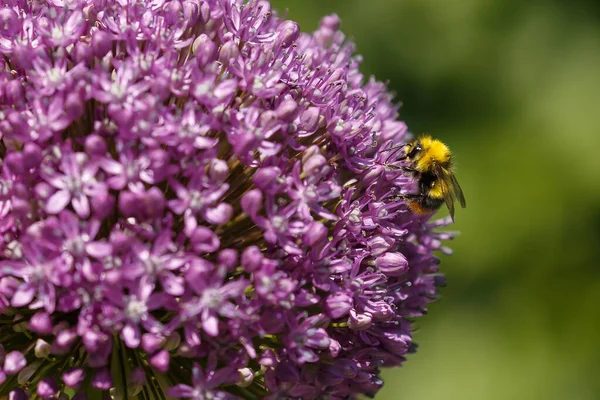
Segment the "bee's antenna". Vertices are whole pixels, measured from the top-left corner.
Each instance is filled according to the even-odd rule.
[[[381,152],[389,151],[401,148],[408,146],[408,144],[404,144],[395,146],[385,149],[379,150]]]

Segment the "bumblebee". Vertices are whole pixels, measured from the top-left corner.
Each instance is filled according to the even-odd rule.
[[[386,151],[400,148],[404,151],[398,160],[404,160],[409,164],[401,168],[418,180],[419,193],[401,195],[409,209],[414,213],[420,215],[430,214],[436,211],[445,203],[453,221],[455,209],[454,204],[457,199],[462,208],[466,207],[465,199],[461,188],[453,172],[454,163],[452,154],[448,147],[442,142],[425,135],[411,142],[384,150]]]

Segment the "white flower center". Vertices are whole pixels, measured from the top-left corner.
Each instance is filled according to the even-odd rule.
[[[80,237],[78,237],[67,240],[64,245],[64,250],[75,256],[83,256],[85,252],[85,244],[84,240]]]
[[[191,191],[190,194],[190,208],[194,210],[196,210],[200,209],[205,205],[202,193],[198,191]]]
[[[65,178],[65,182],[69,191],[73,194],[80,194],[82,190],[83,186],[83,183],[80,177],[72,176],[68,176]]]
[[[221,305],[222,296],[217,289],[206,289],[202,295],[202,304],[208,308],[214,309],[220,307]]]
[[[146,272],[150,275],[154,275],[160,272],[164,269],[164,264],[161,259],[157,256],[145,253],[140,257],[146,269]]]
[[[272,226],[277,230],[281,232],[283,232],[285,229],[287,225],[285,219],[281,216],[274,216],[272,219]]]
[[[127,318],[136,323],[141,320],[141,318],[148,312],[147,307],[145,303],[132,296],[132,297],[128,299],[127,304],[125,310],[125,314]]]
[[[61,82],[62,78],[62,73],[60,69],[58,68],[53,68],[48,71],[48,72],[47,76],[50,81],[55,84]]]

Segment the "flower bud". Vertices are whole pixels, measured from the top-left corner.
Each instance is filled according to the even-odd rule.
[[[334,358],[338,356],[341,350],[342,350],[341,345],[338,341],[330,338],[329,347],[328,349],[329,351],[330,356]]]
[[[128,217],[133,216],[138,212],[139,202],[138,197],[133,193],[129,191],[122,191],[119,196],[119,204],[118,206],[120,211],[123,215]]]
[[[277,365],[277,358],[273,350],[271,349],[266,349],[261,355],[258,361],[261,366],[268,367],[272,367],[276,365]]]
[[[106,194],[99,194],[91,198],[91,204],[94,214],[97,218],[102,219],[114,212],[114,206],[116,201],[113,195]]]
[[[66,115],[72,120],[79,118],[84,112],[84,102],[81,97],[79,93],[72,92],[67,95],[67,97],[65,101],[64,108]]]
[[[92,35],[91,48],[93,53],[95,57],[101,58],[105,56],[112,48],[113,42],[111,35],[104,31],[98,30]]]
[[[229,169],[226,162],[222,160],[218,159],[212,159],[209,165],[208,173],[211,179],[217,182],[224,182],[227,177],[229,173]]]
[[[257,246],[250,246],[245,248],[242,254],[241,261],[242,267],[247,271],[252,273],[259,270],[263,257],[263,256],[260,250]]]
[[[374,320],[379,322],[383,321],[387,321],[391,319],[395,314],[392,306],[384,301],[373,301],[365,306],[365,311],[369,312],[373,317]]]
[[[166,22],[170,25],[174,25],[178,23],[181,16],[183,16],[183,8],[181,3],[177,0],[170,0],[164,7],[164,13]]]
[[[7,154],[5,158],[4,157],[4,162],[9,171],[14,174],[19,175],[23,174],[24,170],[24,165],[23,154],[19,152],[19,153],[12,152],[12,153]]]
[[[281,170],[276,167],[264,167],[257,170],[253,177],[253,182],[256,186],[258,188],[266,193],[271,193],[277,189],[277,185],[278,179],[281,175]]]
[[[322,223],[314,220],[306,231],[303,236],[303,241],[306,246],[314,246],[319,243],[327,239],[328,231],[327,227]]]
[[[327,165],[327,161],[325,157],[320,154],[316,154],[306,160],[303,164],[302,170],[305,175],[313,175],[319,173],[323,166]]]
[[[204,23],[208,23],[210,19],[210,14],[211,12],[210,7],[206,1],[202,1],[200,4],[200,8],[199,13],[201,20]]]
[[[100,156],[106,154],[107,150],[107,145],[105,140],[100,136],[96,134],[92,134],[87,136],[85,142],[85,149],[88,154]]]
[[[319,109],[316,107],[310,107],[302,112],[300,119],[299,128],[307,133],[313,133],[317,130],[319,121]]]
[[[183,2],[183,17],[187,27],[194,27],[199,20],[199,18],[204,14],[201,14],[202,7],[198,8],[197,2],[188,1]],[[199,4],[203,5],[207,3],[204,1]],[[204,19],[203,22],[207,22]]]
[[[49,343],[39,338],[36,342],[34,353],[37,358],[47,358],[50,353],[50,351],[51,347]]]
[[[59,386],[53,378],[47,377],[42,379],[38,382],[37,389],[37,395],[43,398],[49,398],[57,396],[59,390]]]
[[[294,118],[296,114],[296,110],[298,109],[298,103],[292,99],[288,99],[281,102],[275,111],[279,119],[283,121],[290,122]]]
[[[286,48],[290,47],[297,39],[300,34],[299,25],[293,21],[287,20],[281,23],[277,29],[278,36],[276,41],[281,47]]]
[[[229,204],[224,202],[219,204],[215,207],[210,208],[205,212],[204,217],[206,221],[212,224],[224,224],[230,221],[233,213],[233,207]]]
[[[263,204],[263,196],[261,191],[257,189],[253,189],[246,193],[242,197],[242,208],[246,214],[250,215],[253,219],[261,209]]]
[[[194,250],[199,253],[210,253],[215,251],[219,249],[220,245],[220,241],[217,235],[208,228],[203,226],[198,226],[200,227],[195,228],[190,235],[190,241]]]
[[[42,159],[42,150],[37,144],[33,143],[26,143],[23,149],[23,156],[24,166],[27,170],[38,166]]]
[[[369,313],[359,314],[354,310],[350,310],[350,316],[348,320],[348,327],[353,330],[365,330],[370,328],[372,324],[372,317]]]
[[[88,43],[82,42],[76,42],[71,52],[72,58],[77,62],[87,62],[91,59],[93,55],[93,51],[91,47]]]
[[[63,348],[68,349],[77,341],[78,336],[74,330],[70,329],[66,329],[59,332],[56,337],[56,343],[59,347]]]
[[[14,375],[16,374],[27,365],[27,361],[21,352],[17,351],[12,351],[5,355],[3,370],[7,375]]]
[[[144,201],[146,207],[145,214],[150,217],[161,216],[166,205],[166,200],[163,191],[157,187],[153,185],[147,192]]]
[[[371,237],[368,241],[368,245],[370,249],[370,254],[373,256],[378,256],[388,251],[390,247],[394,244],[394,239],[387,236],[379,235]]]
[[[91,386],[96,389],[103,390],[109,390],[113,385],[113,383],[110,372],[108,368],[99,368],[95,373],[91,381]]]
[[[242,368],[237,370],[240,376],[238,381],[237,386],[242,387],[247,387],[251,385],[254,379],[254,375],[252,370],[249,368]]]
[[[148,333],[142,334],[141,345],[143,350],[149,354],[152,354],[162,347],[165,344],[166,340],[164,337]]]
[[[193,51],[196,56],[197,61],[199,66],[203,67],[217,59],[217,47],[213,41],[205,34],[202,34],[197,37],[192,46]]]
[[[341,20],[337,14],[332,14],[324,17],[322,19],[320,23],[320,27],[329,29],[333,31],[337,31],[340,27],[341,23]]]
[[[19,80],[15,79],[8,82],[5,86],[4,91],[4,95],[7,103],[14,106],[18,106],[22,104],[24,100],[25,95],[24,94],[24,90],[23,86]]]
[[[6,37],[13,37],[21,30],[22,24],[16,12],[12,8],[8,7],[3,7],[5,8],[0,9],[0,34]]]
[[[8,400],[28,400],[29,398],[25,392],[21,389],[15,389],[11,390],[8,396]]]
[[[218,258],[218,262],[219,264],[224,266],[229,270],[233,269],[236,265],[238,261],[238,254],[236,250],[232,249],[224,249],[219,253]]]
[[[387,276],[399,276],[405,273],[408,267],[408,262],[406,258],[403,254],[399,253],[393,253],[389,252],[380,256],[375,260],[375,264],[377,268]]]
[[[353,306],[353,300],[348,294],[341,292],[337,292],[339,293],[332,294],[326,297],[324,303],[324,309],[326,314],[333,319],[337,319],[347,315],[350,310]]]
[[[235,59],[239,56],[239,46],[232,40],[231,40],[224,43],[219,50],[219,54],[218,58],[221,63],[225,65],[229,65],[230,60]]]

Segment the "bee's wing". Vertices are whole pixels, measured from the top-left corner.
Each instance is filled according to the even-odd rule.
[[[433,168],[433,172],[440,183],[440,187],[442,188],[442,196],[450,214],[450,218],[454,221],[454,202],[458,196],[461,206],[464,206],[464,198],[462,192],[454,175],[444,168],[436,164]]]
[[[466,208],[466,203],[463,192],[456,178],[453,174],[450,174],[451,182],[451,187],[453,191],[455,196],[458,200],[462,208]]]
[[[455,210],[454,203],[455,200],[451,189],[449,184],[447,181],[443,181],[442,186],[442,190],[444,201],[449,211],[449,213],[453,221],[454,221],[454,214]]]

